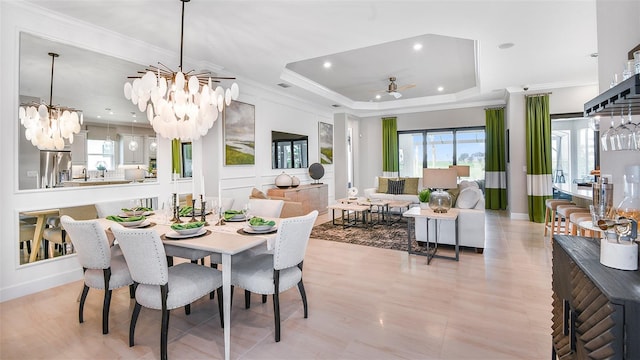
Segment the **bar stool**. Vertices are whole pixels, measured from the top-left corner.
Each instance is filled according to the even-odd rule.
[[[582,230],[579,225],[580,222],[585,221],[590,221],[591,219],[591,214],[589,213],[577,212],[570,214],[569,220],[570,228],[571,226],[570,233],[572,235],[579,235],[578,232],[580,232],[580,236],[582,234]],[[566,231],[565,234],[567,233]]]
[[[558,205],[556,208],[556,218],[553,226],[552,227],[552,234],[561,234],[559,233],[569,234],[569,225],[570,215],[573,213],[590,213],[587,209],[571,204],[567,205]],[[564,222],[564,227],[561,232],[560,225],[563,220]]]
[[[555,222],[556,216],[556,208],[558,205],[562,205],[575,204],[569,200],[565,199],[546,199],[545,203],[546,207],[545,216],[545,227],[544,236],[547,236],[548,231],[551,229],[551,233],[553,233],[553,227]]]

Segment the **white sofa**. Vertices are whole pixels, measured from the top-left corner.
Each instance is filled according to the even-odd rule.
[[[374,186],[375,187],[364,189],[364,197],[372,199],[380,199],[398,201],[409,201],[413,204],[417,205],[419,204],[418,193],[421,188],[422,183],[421,178],[407,178],[410,179],[417,179],[414,187],[406,192],[402,194],[389,194],[385,192],[387,187],[385,184],[381,189],[380,183],[391,178],[375,177]],[[415,191],[412,189],[415,188]]]
[[[482,253],[485,246],[485,204],[484,195],[478,187],[477,183],[469,181],[462,181],[459,186],[460,191],[455,201],[454,207],[459,210],[458,223],[458,242],[460,246],[475,248],[476,252]],[[439,229],[436,229],[435,220],[430,220],[429,225],[430,241],[435,241],[435,231],[439,230],[439,244],[455,245],[455,231],[454,222],[450,221],[440,221]],[[426,225],[426,219],[416,218],[415,227],[415,236],[417,241],[426,241],[427,226]]]
[[[458,225],[458,229],[459,245],[462,246],[475,248],[477,253],[482,253],[485,246],[485,204],[484,195],[475,181],[462,181],[459,185],[459,193],[453,206],[459,210]],[[413,206],[419,206],[418,194],[388,194],[380,191],[379,182],[379,177],[375,177],[375,187],[364,189],[364,196],[373,199],[380,199],[402,201],[410,201]],[[454,222],[448,221],[440,221],[439,244],[455,245],[455,233]],[[426,220],[417,218],[415,225],[415,236],[417,241],[426,242]],[[429,224],[430,240],[435,241],[435,220],[431,220]],[[421,178],[418,184],[422,184]],[[418,191],[422,189],[419,185]]]

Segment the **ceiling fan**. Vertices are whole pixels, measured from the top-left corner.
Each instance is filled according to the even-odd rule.
[[[399,91],[408,89],[412,88],[416,86],[415,84],[411,84],[403,85],[399,87],[396,83],[396,77],[390,77],[389,80],[390,82],[386,91],[388,94],[396,98],[397,99],[401,97],[402,97],[402,95]]]

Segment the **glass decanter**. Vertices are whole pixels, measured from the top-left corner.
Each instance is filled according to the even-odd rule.
[[[617,208],[617,215],[628,219],[632,219],[637,222],[640,221],[640,165],[630,165],[625,167],[625,173],[624,177],[625,181],[625,196]]]

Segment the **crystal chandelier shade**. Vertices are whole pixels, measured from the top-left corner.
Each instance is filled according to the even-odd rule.
[[[50,91],[49,105],[42,103],[23,104],[19,109],[19,118],[21,123],[25,128],[25,138],[41,150],[63,150],[65,145],[65,139],[67,139],[71,145],[74,139],[73,134],[80,132],[80,127],[83,123],[83,115],[81,111],[71,108],[52,105],[54,65],[55,58],[60,56],[55,53],[47,53],[52,57]]]
[[[183,73],[182,66],[182,50],[184,23],[184,3],[190,0],[181,0],[182,4],[182,20],[180,62],[179,70],[176,72],[159,63],[160,66],[152,66],[140,73],[145,75],[132,77],[134,81],[125,83],[124,88],[124,94],[126,99],[131,101],[142,112],[146,112],[148,121],[152,124],[154,131],[164,138],[171,139],[179,139],[183,141],[192,141],[204,136],[213,125],[226,106],[230,105],[231,100],[237,100],[239,93],[239,86],[234,82],[230,88],[225,89],[221,86],[213,87],[213,83],[218,83],[224,79],[236,79],[228,77],[219,77],[206,73],[191,74],[193,71]]]

